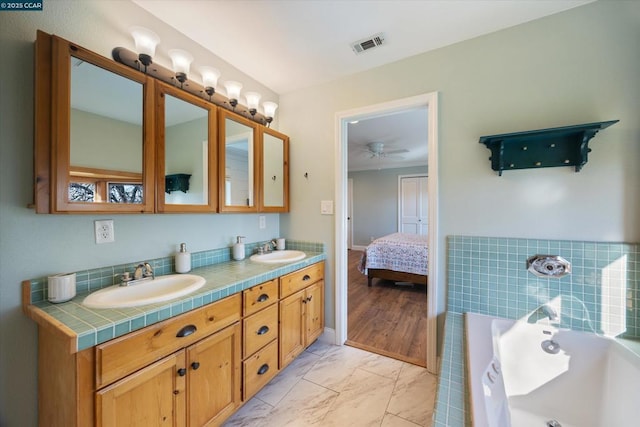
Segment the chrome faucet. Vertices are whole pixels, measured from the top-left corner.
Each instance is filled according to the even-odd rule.
[[[276,248],[277,243],[275,239],[273,239],[273,240],[265,242],[265,243],[258,246],[258,254],[263,254],[271,252]]]
[[[135,269],[132,278],[129,272],[125,272],[121,277],[121,281],[120,286],[128,286],[145,281],[152,280],[156,277],[149,262],[145,262],[137,265]]]
[[[539,319],[541,314],[544,317],[548,318],[549,322],[553,322],[555,323],[559,322],[560,318],[558,312],[551,306],[547,304],[544,304],[539,307],[530,315],[528,319],[528,323],[536,323]]]

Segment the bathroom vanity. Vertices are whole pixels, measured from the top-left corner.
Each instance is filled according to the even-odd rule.
[[[193,270],[207,279],[207,284],[195,299],[204,302],[214,280],[219,282],[225,270],[235,269],[237,275],[229,278],[229,292],[215,292],[228,295],[182,313],[85,348],[80,348],[77,335],[70,326],[55,318],[56,304],[30,303],[29,281],[24,281],[25,313],[38,323],[39,424],[50,426],[95,426],[129,425],[216,426],[221,424],[309,345],[320,336],[324,328],[324,254],[315,254],[302,261],[278,266],[258,265],[249,261],[223,263]],[[77,316],[90,315],[109,319],[112,310],[89,310],[77,308]],[[257,280],[276,275],[271,279],[254,284]],[[170,306],[180,305],[180,301],[171,301]]]

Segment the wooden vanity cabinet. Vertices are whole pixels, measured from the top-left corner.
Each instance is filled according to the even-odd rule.
[[[322,334],[324,326],[324,261],[280,277],[280,291],[279,314],[280,319],[279,330],[279,368],[283,369]]]
[[[278,278],[243,291],[244,310],[243,327],[243,383],[242,400],[246,402],[274,377],[278,372]]]
[[[69,346],[71,335],[66,335],[66,328],[39,327],[39,395],[38,409],[40,426],[184,426],[195,427],[220,425],[273,378],[276,374],[322,334],[324,326],[324,262],[320,262],[245,290],[226,298],[76,353]]]

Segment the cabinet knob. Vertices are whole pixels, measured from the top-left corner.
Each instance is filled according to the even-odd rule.
[[[200,363],[198,362],[193,362],[191,365],[191,366],[193,370],[197,370],[200,366]]]
[[[266,334],[269,330],[269,327],[265,325],[260,328],[259,329],[256,333],[258,335],[262,335]]]
[[[185,368],[179,368],[177,372],[179,376],[185,376],[187,372]]]
[[[257,302],[264,302],[268,300],[269,298],[270,297],[266,294],[262,294],[257,298]]]
[[[266,373],[269,369],[269,365],[267,364],[263,364],[259,369],[257,372],[258,375],[262,375]]]

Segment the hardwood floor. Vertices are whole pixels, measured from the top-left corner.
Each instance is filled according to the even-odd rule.
[[[374,279],[372,288],[367,286],[367,277],[358,271],[357,266],[362,254],[360,251],[348,250],[348,339],[346,344],[372,352],[421,366],[426,366],[426,347],[427,299],[424,286],[409,284],[395,284],[389,281]]]

